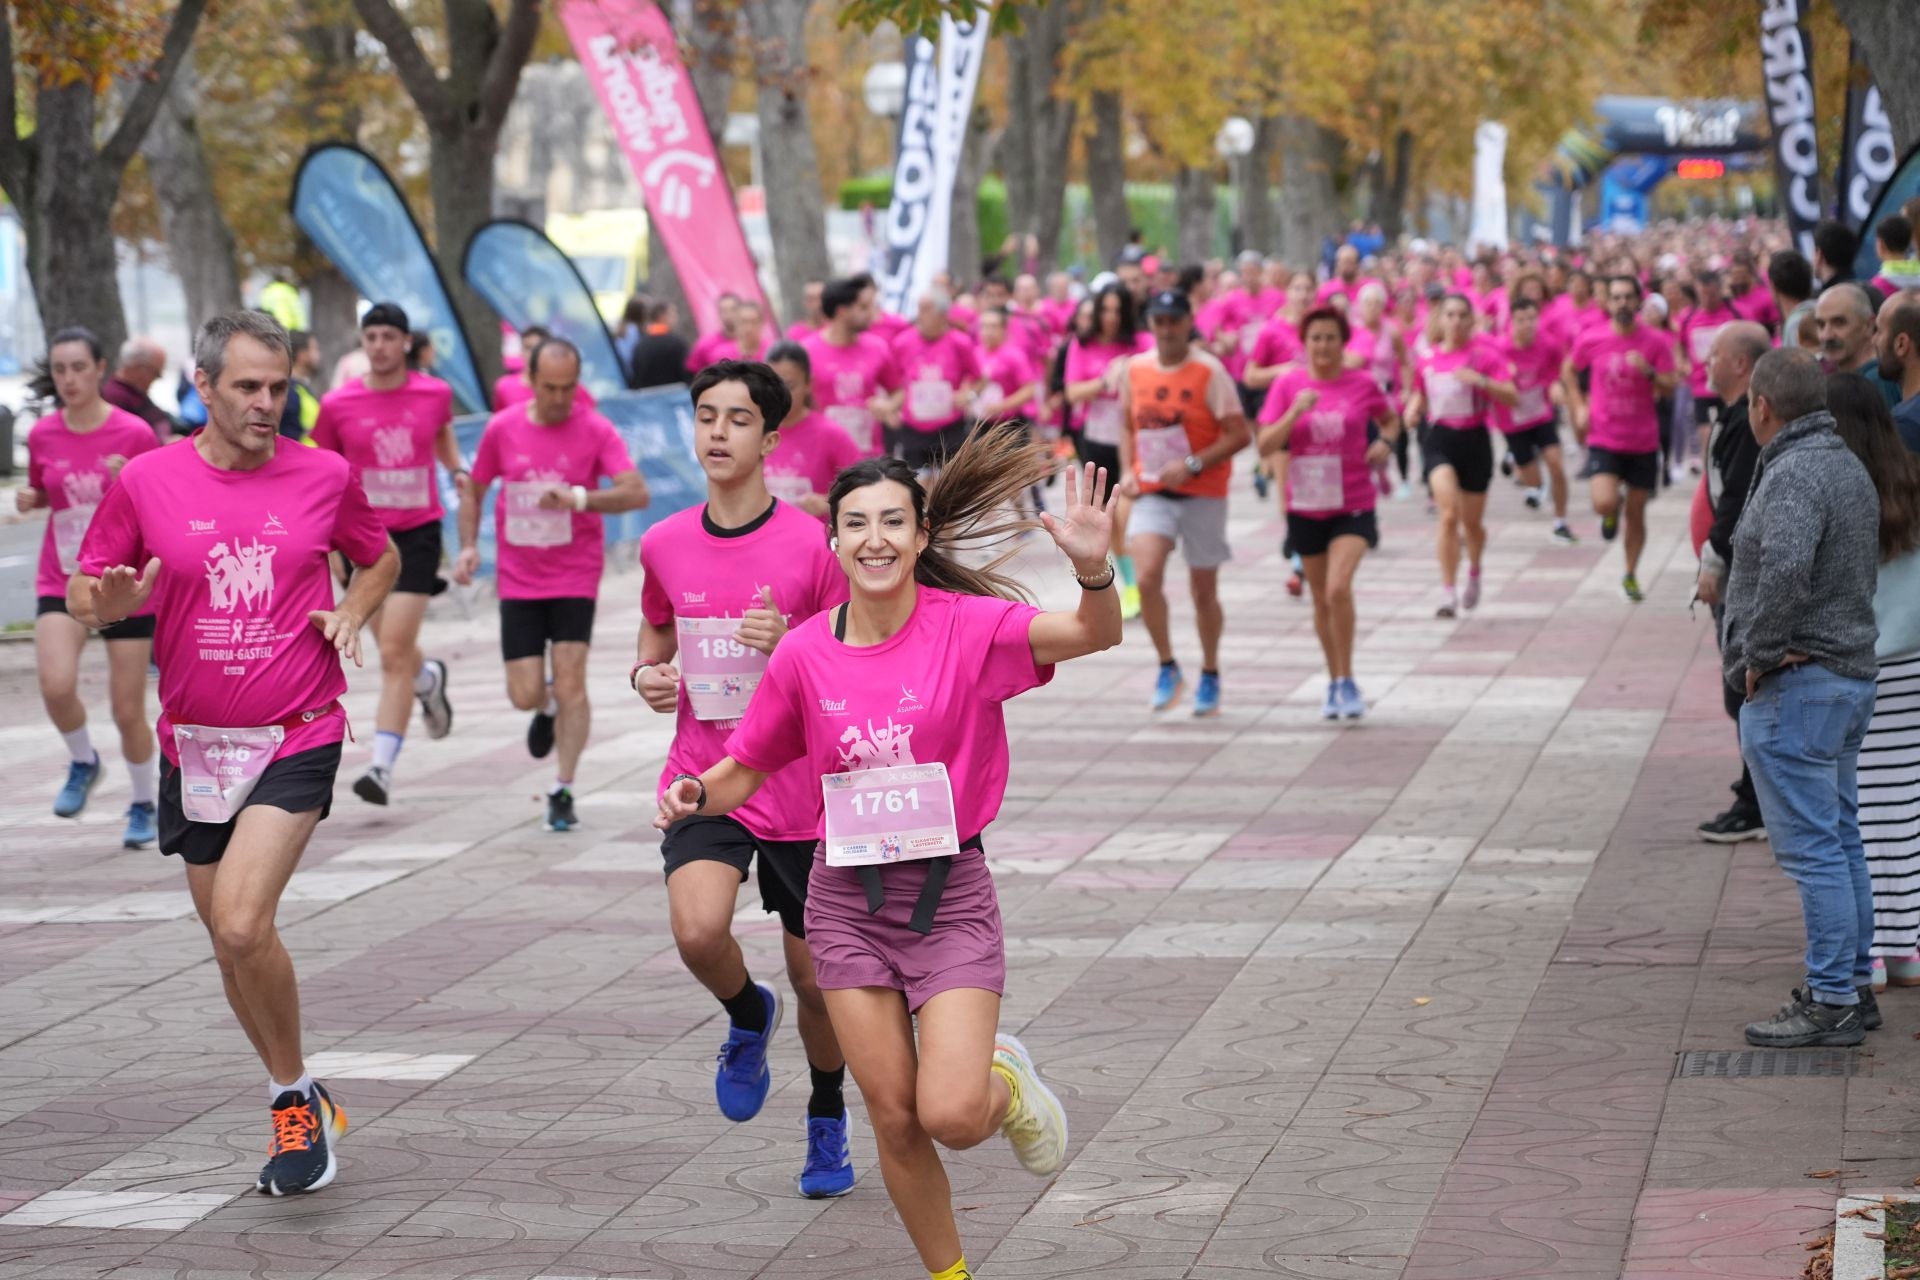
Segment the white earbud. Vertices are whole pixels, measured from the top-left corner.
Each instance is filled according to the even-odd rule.
[[[830,549],[837,553],[838,547],[838,541],[837,537],[830,538]]]

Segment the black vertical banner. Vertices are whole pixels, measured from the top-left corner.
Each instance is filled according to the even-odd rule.
[[[1780,204],[1797,248],[1811,260],[1813,231],[1822,214],[1812,67],[1812,45],[1805,14],[1811,0],[1762,0],[1760,42]]]
[[[1844,136],[1836,182],[1840,218],[1856,228],[1871,230],[1865,225],[1884,186],[1893,173],[1898,160],[1891,132],[1890,121],[1857,40],[1851,46]]]

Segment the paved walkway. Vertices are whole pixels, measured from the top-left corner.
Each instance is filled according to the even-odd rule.
[[[1149,720],[1143,634],[1011,705],[1016,782],[987,843],[1003,899],[1011,974],[1006,1014],[1064,1098],[1074,1127],[1070,1166],[1050,1183],[1024,1175],[1000,1141],[950,1159],[968,1253],[991,1280],[1252,1280],[1253,1276],[1395,1278],[1796,1276],[1839,1191],[1910,1186],[1920,1169],[1915,999],[1888,997],[1888,1026],[1830,1076],[1675,1078],[1680,1050],[1741,1050],[1741,1023],[1774,1008],[1796,977],[1798,909],[1763,844],[1721,849],[1691,839],[1736,768],[1707,625],[1686,612],[1691,574],[1678,499],[1658,502],[1643,606],[1620,600],[1618,557],[1597,543],[1561,549],[1501,484],[1483,607],[1471,621],[1434,621],[1428,532],[1415,503],[1391,506],[1384,549],[1362,569],[1359,675],[1376,711],[1362,726],[1324,726],[1309,610],[1280,592],[1274,526],[1250,498],[1238,499],[1223,718]],[[453,660],[455,734],[407,747],[394,808],[368,809],[345,789],[290,890],[280,918],[302,974],[310,1059],[353,1116],[336,1185],[308,1199],[248,1195],[265,1140],[261,1072],[228,1014],[176,866],[115,848],[126,783],[116,766],[78,825],[47,816],[58,754],[37,707],[26,646],[0,646],[0,761],[16,782],[0,817],[0,1277],[76,1277],[913,1277],[920,1273],[873,1170],[871,1134],[856,1109],[857,1192],[831,1204],[795,1198],[806,1084],[795,1038],[775,1049],[776,1091],[759,1120],[729,1125],[711,1103],[720,1013],[676,961],[648,817],[669,726],[624,693],[639,579],[611,573],[593,669],[599,719],[580,785],[584,829],[562,838],[538,830],[543,783],[501,692],[491,621],[436,602],[430,647]],[[778,965],[777,927],[744,897],[740,922],[756,972]],[[361,673],[349,705],[369,738],[374,682]],[[1048,561],[1032,577],[1052,596],[1066,576]],[[95,656],[89,702],[105,708]]]

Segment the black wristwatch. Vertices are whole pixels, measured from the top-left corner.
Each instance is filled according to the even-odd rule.
[[[686,773],[681,773],[674,776],[670,784],[683,780],[690,780],[695,782],[699,790],[699,798],[695,808],[696,814],[705,807],[708,799],[708,794],[704,783],[698,776]]]

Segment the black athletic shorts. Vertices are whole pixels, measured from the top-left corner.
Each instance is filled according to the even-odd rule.
[[[128,618],[100,629],[97,633],[105,640],[151,640],[155,634],[156,618],[153,614]],[[69,614],[65,599],[58,596],[37,596],[36,616],[54,613],[65,615]]]
[[[443,544],[443,527],[440,521],[433,520],[409,529],[388,531],[400,555],[401,568],[392,591],[426,595],[437,595],[446,589],[447,583],[439,574]]]
[[[499,601],[503,658],[507,661],[546,655],[548,643],[570,642],[591,643],[597,601],[593,598],[561,597],[544,599],[507,599]]]
[[[1358,536],[1364,538],[1369,549],[1378,548],[1379,537],[1376,511],[1366,510],[1323,517],[1305,516],[1289,512],[1287,516],[1287,540],[1292,552],[1307,557],[1326,554],[1334,539],[1343,536]]]
[[[1725,402],[1717,396],[1701,396],[1693,399],[1693,418],[1696,426],[1704,426],[1717,420],[1725,410]]]
[[[1514,464],[1522,467],[1532,464],[1541,452],[1548,448],[1559,448],[1561,444],[1557,422],[1550,420],[1530,427],[1517,427],[1505,436]]]
[[[239,812],[253,806],[266,805],[296,814],[318,809],[322,820],[328,817],[335,780],[342,754],[342,744],[336,743],[277,758],[265,770]],[[188,865],[206,865],[220,862],[234,833],[239,815],[223,825],[190,821],[182,809],[180,770],[162,755],[158,811],[158,847],[163,854],[179,854]]]
[[[1456,428],[1436,425],[1432,427],[1424,441],[1428,475],[1442,466],[1452,466],[1462,492],[1482,495],[1488,491],[1494,468],[1490,433],[1486,427]]]
[[[1091,463],[1097,467],[1106,467],[1110,486],[1117,485],[1120,478],[1120,459],[1118,446],[1086,441],[1083,432],[1076,432],[1072,438],[1076,454],[1082,464]]]
[[[924,431],[904,425],[895,431],[890,442],[890,451],[917,471],[942,465],[967,439],[973,424],[970,419],[963,418],[933,431]]]
[[[1657,493],[1661,469],[1661,456],[1658,450],[1643,452],[1620,452],[1600,446],[1588,445],[1587,476],[1606,474],[1618,477],[1630,488]]]
[[[808,881],[818,840],[776,841],[761,839],[731,817],[696,815],[677,822],[667,829],[661,848],[668,878],[681,866],[697,861],[721,862],[737,870],[743,883],[755,854],[759,853],[759,885],[764,908],[779,915],[785,932],[797,938],[805,938],[804,911]]]

